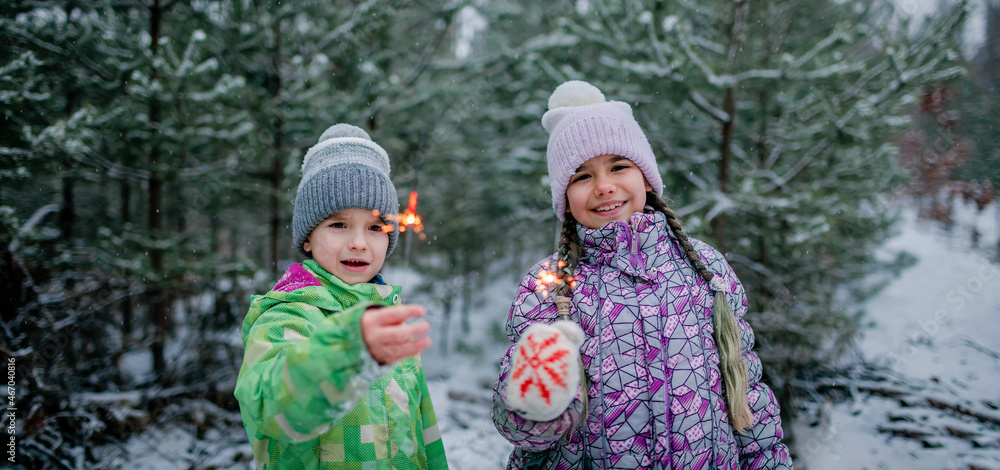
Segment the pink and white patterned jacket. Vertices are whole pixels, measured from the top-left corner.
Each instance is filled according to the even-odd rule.
[[[634,213],[629,222],[616,222],[599,229],[578,229],[585,251],[574,275],[578,282],[572,297],[571,318],[582,326],[586,338],[580,350],[588,385],[589,409],[582,427],[579,422],[583,405],[579,395],[561,416],[546,422],[526,420],[507,407],[503,399],[514,347],[509,348],[502,359],[491,412],[496,428],[515,446],[507,468],[680,469],[792,469],[791,459],[782,438],[778,404],[769,387],[761,383],[762,365],[753,350],[754,332],[743,318],[748,306],[743,288],[723,256],[705,243],[691,239],[709,269],[721,278],[729,291],[727,298],[738,318],[750,379],[748,399],[756,424],[745,436],[733,431],[727,413],[712,320],[713,295],[707,283],[690,267],[663,213]],[[523,279],[509,313],[506,330],[513,343],[532,322],[555,322],[558,313],[552,296],[537,290],[538,272],[555,261],[552,256],[535,265]]]

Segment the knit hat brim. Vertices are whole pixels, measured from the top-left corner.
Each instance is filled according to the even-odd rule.
[[[303,244],[312,232],[323,220],[344,209],[357,208],[368,210],[378,210],[383,222],[394,226],[394,230],[388,232],[389,240],[386,256],[392,253],[398,237],[398,226],[389,217],[395,217],[399,208],[398,198],[395,188],[387,175],[368,166],[359,164],[339,165],[335,171],[320,172],[302,183],[298,190],[294,207],[293,220],[293,246],[304,256],[312,258],[310,254],[304,250]]]

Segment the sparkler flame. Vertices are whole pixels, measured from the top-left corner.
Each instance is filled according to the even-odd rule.
[[[410,193],[408,204],[408,207],[406,212],[411,214],[415,214],[417,202],[418,194],[415,190]]]
[[[550,292],[556,292],[559,286],[568,282],[571,288],[575,288],[576,283],[574,278],[567,268],[568,264],[564,260],[559,260],[553,267],[551,262],[543,263],[542,268],[537,275],[535,290],[541,292],[544,297],[548,296]],[[562,271],[564,275],[560,277],[559,272]]]
[[[399,228],[400,232],[406,232],[409,226],[416,233],[421,233],[423,228],[421,217],[416,212],[418,194],[417,191],[412,191],[409,197],[407,209],[403,212],[398,214],[395,218],[399,223]],[[420,238],[424,239],[425,235],[421,234]]]

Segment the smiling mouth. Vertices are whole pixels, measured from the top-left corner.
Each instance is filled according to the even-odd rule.
[[[617,203],[600,207],[593,209],[593,211],[598,212],[605,212],[613,210],[624,205],[626,203],[624,202],[619,202]]]
[[[345,260],[341,262],[341,263],[347,266],[352,267],[363,267],[369,265],[370,263],[364,261],[356,260]]]

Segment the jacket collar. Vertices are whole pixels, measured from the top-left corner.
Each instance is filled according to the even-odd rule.
[[[323,268],[314,260],[308,259],[299,264],[293,264],[286,272],[282,279],[274,289],[265,295],[279,301],[306,301],[318,307],[330,310],[341,310],[362,302],[369,302],[382,305],[393,305],[399,303],[401,287],[396,285],[386,285],[379,274],[369,283],[348,284]]]
[[[671,248],[662,244],[675,237],[667,224],[666,215],[647,207],[645,211],[632,214],[629,221],[616,221],[598,229],[590,229],[578,224],[577,233],[582,243],[584,252],[582,261],[587,264],[607,266],[627,274],[647,280],[654,279],[660,267],[670,259]]]
[[[347,300],[348,306],[363,301],[368,301],[386,305],[391,305],[399,301],[400,286],[388,285],[382,280],[381,275],[377,275],[369,283],[348,284],[322,267],[314,259],[307,259],[301,265],[313,273],[331,295],[338,299]],[[395,293],[395,302],[392,298]]]

